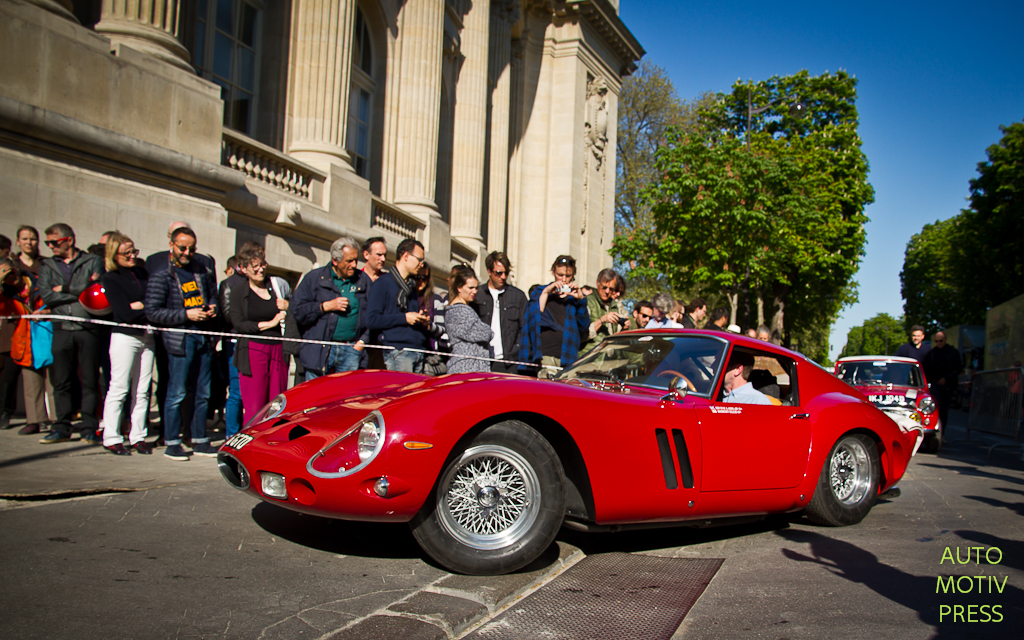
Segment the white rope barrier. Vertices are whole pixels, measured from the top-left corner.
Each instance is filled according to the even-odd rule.
[[[327,346],[348,346],[355,347],[355,343],[313,340],[301,338],[290,338],[282,336],[271,336],[234,333],[149,325],[139,325],[89,318],[52,314],[1,315],[0,319],[15,320],[25,319],[37,321],[70,321],[80,323],[88,323],[111,327],[134,329],[149,332],[168,332],[234,339],[241,338],[267,340]],[[426,354],[493,362],[560,371],[561,367],[534,363],[477,356],[461,355],[432,350],[381,345],[364,344],[364,348],[377,349],[384,351],[401,350]]]

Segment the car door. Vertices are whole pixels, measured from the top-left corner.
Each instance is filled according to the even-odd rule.
[[[785,404],[776,406],[729,403],[721,402],[721,392],[708,404],[697,407],[703,458],[700,487],[702,491],[737,491],[793,488],[802,481],[806,470],[811,438],[811,417],[799,404],[796,363],[761,352],[757,358],[770,357],[782,363],[786,370],[788,391]]]

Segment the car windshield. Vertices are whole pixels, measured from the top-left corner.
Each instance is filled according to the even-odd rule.
[[[855,386],[878,385],[895,385],[919,388],[923,387],[919,364],[913,363],[878,361],[853,361],[839,364],[837,375],[846,382]]]
[[[559,380],[582,379],[620,381],[627,384],[647,386],[665,390],[676,375],[691,381],[696,394],[706,396],[711,393],[727,344],[724,340],[707,336],[678,336],[669,334],[649,335],[630,335],[611,337],[554,377]]]

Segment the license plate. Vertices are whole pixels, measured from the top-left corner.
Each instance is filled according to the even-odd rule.
[[[239,450],[252,441],[253,437],[249,435],[240,433],[233,436],[225,442],[224,446],[230,447]]]

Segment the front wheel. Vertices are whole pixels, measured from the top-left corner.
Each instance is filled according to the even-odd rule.
[[[828,526],[846,526],[858,523],[866,516],[874,504],[877,497],[880,477],[880,465],[877,447],[873,440],[864,434],[849,434],[840,438],[833,447],[824,463],[815,492],[806,510],[808,518],[815,523]]]
[[[496,575],[516,570],[538,558],[553,541],[561,525],[565,510],[566,484],[562,466],[552,446],[535,430],[520,421],[505,421],[485,429],[462,451],[456,454],[443,470],[428,500],[411,523],[412,532],[420,546],[438,563],[453,571],[479,575]]]

